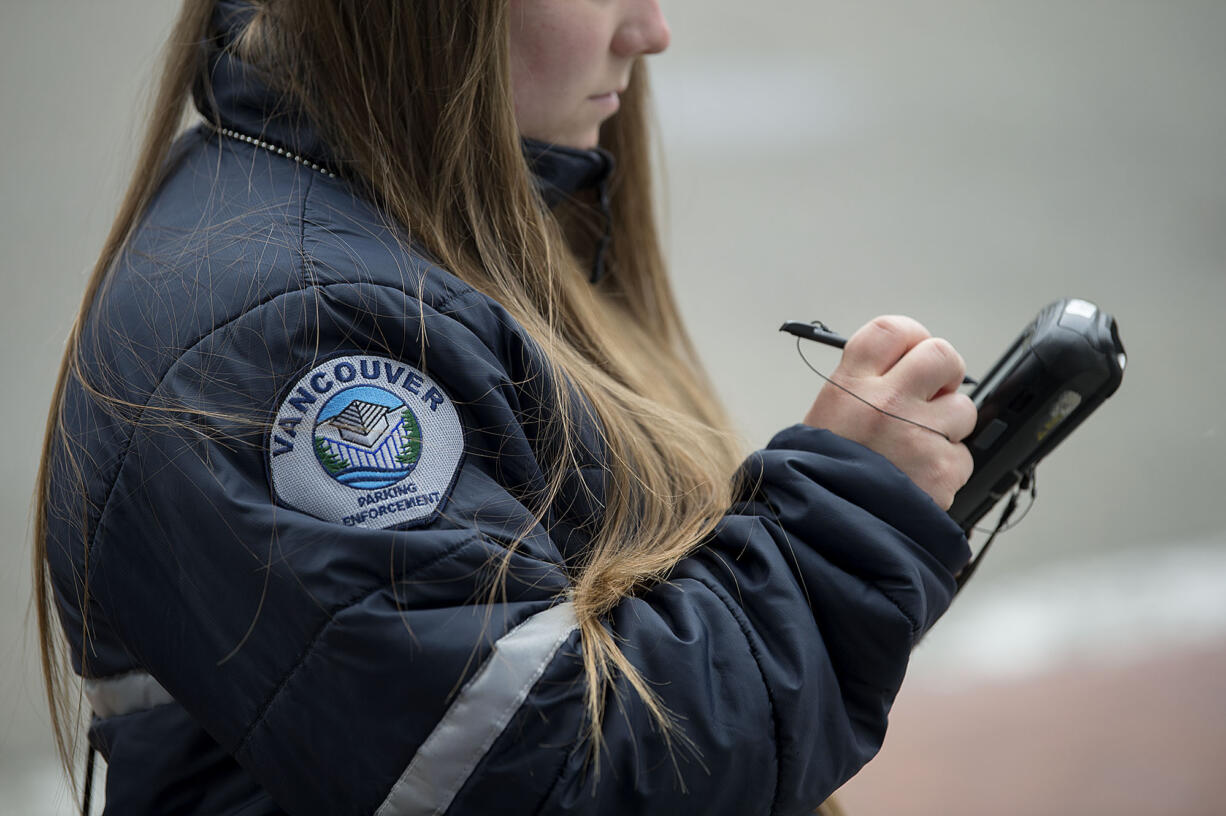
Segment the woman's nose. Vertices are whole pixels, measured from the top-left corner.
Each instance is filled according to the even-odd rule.
[[[670,30],[659,4],[659,0],[629,0],[624,20],[615,34],[612,46],[613,51],[620,56],[629,57],[662,52],[668,47],[671,36]]]

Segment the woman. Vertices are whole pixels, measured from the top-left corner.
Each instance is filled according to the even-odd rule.
[[[869,401],[939,429],[940,435],[891,419],[836,388],[823,389],[801,423],[744,460],[683,332],[662,263],[651,204],[642,58],[667,46],[668,31],[655,0],[363,0],[187,0],[176,28],[140,166],[89,287],[57,390],[44,453],[36,557],[45,666],[61,744],[67,753],[65,686],[51,617],[53,604],[93,713],[89,742],[106,757],[108,813],[801,813],[813,809],[876,752],[912,646],[947,606],[968,546],[943,511],[971,470],[961,439],[973,427],[974,407],[955,391],[964,367],[955,351],[906,318],[878,319],[853,336],[834,378]],[[204,121],[175,138],[191,100]]]

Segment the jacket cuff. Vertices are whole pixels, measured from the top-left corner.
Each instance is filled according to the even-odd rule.
[[[836,463],[840,477],[836,482],[824,486],[875,515],[907,535],[927,551],[948,571],[951,578],[959,573],[970,560],[971,552],[966,536],[956,522],[904,473],[885,457],[859,443],[847,439],[827,430],[798,423],[777,433],[766,446],[767,451],[790,451],[814,454]]]

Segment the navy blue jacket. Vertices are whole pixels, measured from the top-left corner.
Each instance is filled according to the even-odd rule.
[[[568,561],[581,554],[599,514],[603,453],[594,427],[581,429],[587,455],[542,523],[533,525],[526,509],[541,486],[548,388],[534,344],[500,306],[397,241],[386,220],[344,182],[284,156],[201,126],[180,140],[170,172],[89,316],[82,340],[88,378],[127,404],[106,404],[71,382],[64,397],[65,446],[53,459],[50,556],[61,617],[95,714],[89,738],[108,760],[107,813],[369,814],[416,813],[802,813],[812,809],[875,754],[913,645],[946,608],[969,550],[957,526],[896,467],[857,444],[803,425],[786,429],[745,462],[750,484],[703,546],[675,567],[669,580],[625,599],[606,623],[679,723],[686,739],[668,747],[631,691],[608,704],[600,778],[585,765],[582,646],[568,602]],[[212,65],[221,124],[325,164],[329,153],[312,130],[270,109],[274,97],[233,58],[217,54]],[[543,190],[566,191],[600,181],[603,155],[563,149],[535,162]],[[492,568],[527,525],[529,533],[511,560],[505,595],[489,603]]]

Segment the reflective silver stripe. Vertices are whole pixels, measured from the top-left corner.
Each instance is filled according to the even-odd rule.
[[[117,677],[100,679],[87,679],[83,681],[85,695],[91,704],[94,714],[100,718],[104,718],[132,713],[174,701],[172,696],[150,675],[144,672],[134,672]]]
[[[497,641],[493,651],[477,674],[463,689],[418,751],[377,812],[375,816],[411,816],[440,814],[445,811],[479,762],[519,708],[558,650],[577,626],[572,603],[567,602],[533,615]]]

